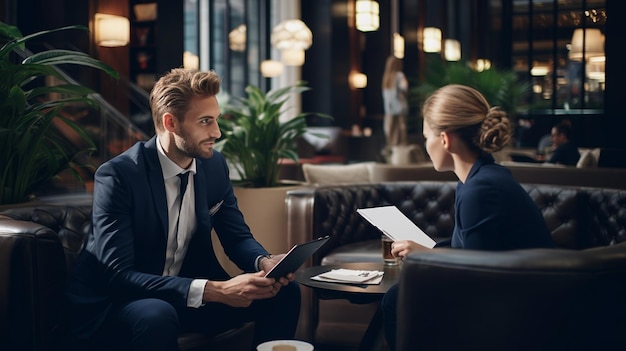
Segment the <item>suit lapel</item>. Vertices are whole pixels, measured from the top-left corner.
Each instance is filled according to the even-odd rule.
[[[152,191],[154,204],[153,204],[157,211],[157,214],[161,222],[163,230],[163,233],[167,239],[168,227],[167,198],[166,198],[165,187],[162,170],[158,159],[156,143],[156,137],[152,137],[149,141],[145,143],[145,158],[147,163],[148,177],[149,184]]]

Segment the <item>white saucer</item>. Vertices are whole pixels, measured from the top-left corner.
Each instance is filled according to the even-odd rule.
[[[297,351],[314,351],[314,346],[307,342],[296,340],[273,340],[275,341],[270,341],[262,343],[257,346],[257,351],[271,351],[274,346],[280,345],[284,345],[295,346]]]

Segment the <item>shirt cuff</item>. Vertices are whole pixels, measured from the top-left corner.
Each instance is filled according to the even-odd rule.
[[[259,255],[255,260],[254,266],[255,266],[257,272],[260,271],[261,271],[260,262],[262,258],[271,258],[271,255],[267,254],[269,255]]]
[[[208,280],[204,279],[194,279],[191,284],[189,290],[187,301],[187,306],[197,308],[203,306],[202,296],[203,298],[204,288]]]

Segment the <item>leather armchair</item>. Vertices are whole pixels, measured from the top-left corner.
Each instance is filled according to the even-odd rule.
[[[626,350],[626,340],[623,336],[626,324],[626,243],[581,250],[557,250],[536,249],[501,252],[492,252],[446,249],[412,253],[405,260],[399,283],[397,350],[479,350]]]
[[[420,181],[416,182],[390,182],[331,185],[306,188],[291,191],[287,193],[288,237],[291,245],[329,234],[332,239],[309,260],[308,265],[320,265],[339,264],[343,262],[381,262],[380,232],[355,213],[358,208],[395,205],[416,224],[437,241],[445,241],[451,237],[454,225],[454,195],[456,182],[442,181]],[[552,185],[522,184],[541,211],[558,249],[581,251],[608,248],[626,241],[626,190]],[[303,289],[299,328],[299,334],[304,340],[334,344],[346,338],[349,333],[358,337],[362,335],[377,306],[352,306],[345,301],[334,301],[320,300],[307,289]],[[576,255],[572,261],[564,262],[563,271],[569,265],[580,264]],[[455,311],[443,305],[435,303],[443,311],[452,315]],[[454,277],[450,277],[449,288],[455,284]],[[440,298],[434,298],[433,302],[440,302]],[[451,260],[458,256],[449,255]],[[520,290],[526,286],[519,284]],[[440,279],[449,279],[447,275]]]
[[[55,205],[45,205],[21,207],[0,212],[0,349],[10,351],[36,351],[69,349],[84,350],[93,348],[81,347],[66,335],[63,305],[65,284],[68,270],[75,262],[76,257],[83,245],[83,241],[89,231],[91,204],[79,206]],[[184,333],[179,336],[179,350],[252,350],[254,323],[250,323],[213,337],[208,337],[199,333]]]

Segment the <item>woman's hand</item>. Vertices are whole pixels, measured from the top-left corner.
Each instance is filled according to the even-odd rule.
[[[392,244],[392,248],[391,252],[395,257],[399,257],[404,260],[407,254],[413,251],[424,250],[431,250],[424,246],[420,245],[413,241],[407,240],[400,240],[402,241],[397,241]]]

